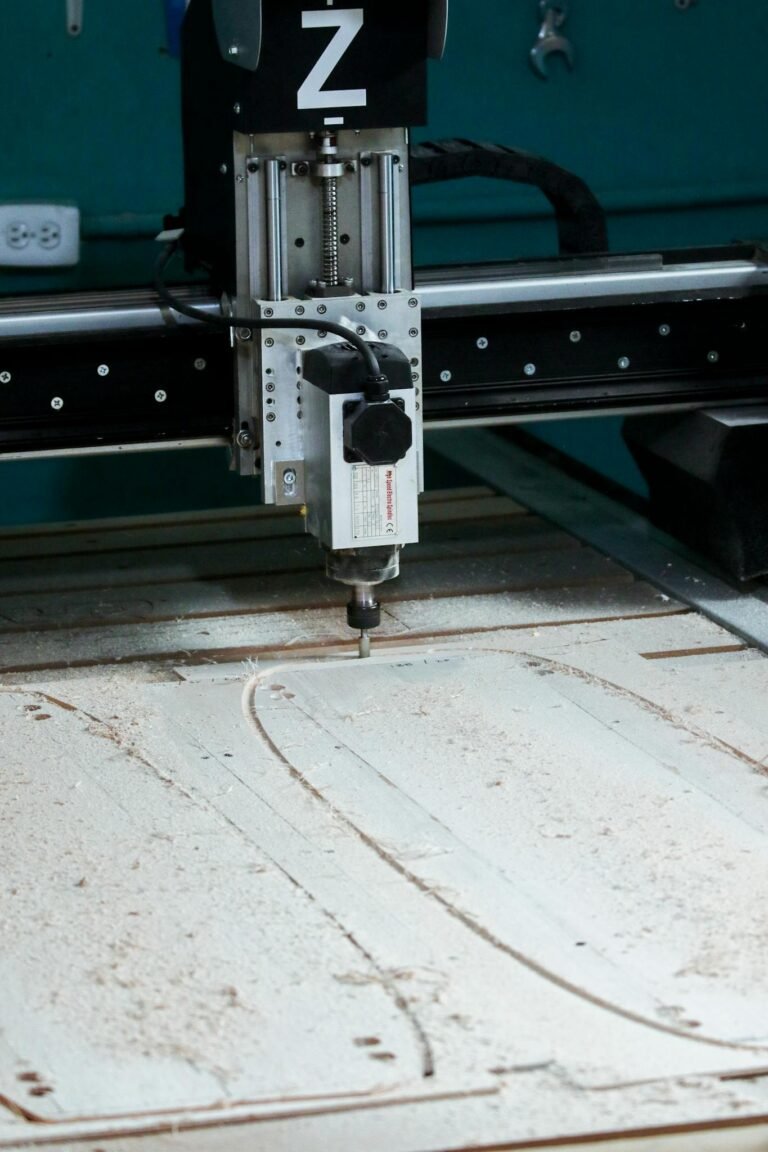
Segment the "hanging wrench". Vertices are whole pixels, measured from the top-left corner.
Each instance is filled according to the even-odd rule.
[[[559,53],[563,55],[569,68],[574,68],[574,50],[569,40],[558,31],[564,23],[568,14],[567,0],[540,0],[539,6],[542,17],[542,24],[535,43],[530,52],[531,65],[536,73],[544,79],[548,78],[546,59],[552,53]]]
[[[66,0],[66,11],[67,31],[69,35],[74,37],[79,36],[82,30],[84,0]]]

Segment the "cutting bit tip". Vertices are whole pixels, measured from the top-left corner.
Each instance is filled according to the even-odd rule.
[[[368,632],[361,629],[358,648],[359,650],[359,658],[366,658],[370,657],[371,647],[370,637]]]

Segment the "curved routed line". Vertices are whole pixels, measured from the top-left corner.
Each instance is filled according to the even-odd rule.
[[[246,720],[297,782],[326,807],[380,858],[423,893],[435,900],[474,934],[528,969],[557,987],[599,1008],[619,1017],[661,1033],[690,1042],[733,1051],[762,1052],[768,1050],[767,1046],[745,1044],[704,1035],[693,1035],[668,1024],[656,1021],[606,999],[575,984],[540,964],[493,934],[469,914],[453,905],[439,892],[430,887],[336,806],[293,765],[269,735],[255,709],[253,701],[254,692],[263,674],[257,673],[249,678],[244,687],[242,698],[242,710]],[[672,719],[664,710],[643,698],[599,677],[535,654],[500,648],[483,648],[472,650],[497,655],[502,653],[535,660],[570,675],[593,682],[622,695],[627,695],[667,720]],[[269,669],[268,677],[273,678],[279,671],[278,667]],[[286,670],[295,671],[295,666],[286,665]],[[318,728],[323,728],[316,719],[311,718]],[[370,769],[380,775],[373,765],[367,764]]]

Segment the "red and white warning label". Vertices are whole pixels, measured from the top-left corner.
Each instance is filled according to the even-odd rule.
[[[352,506],[353,538],[358,539],[367,539],[397,535],[397,510],[396,471],[393,466],[371,466],[364,464],[354,464],[352,468]]]

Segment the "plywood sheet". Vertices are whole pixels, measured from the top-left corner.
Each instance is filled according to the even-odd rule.
[[[0,842],[0,1095],[31,1114],[51,1120],[217,1106],[259,1098],[377,1093],[409,1079],[420,1080],[424,1071],[420,1038],[397,996],[347,930],[221,815],[201,805],[132,746],[130,721],[119,729],[72,704],[37,693],[0,693],[0,732],[5,753],[0,788],[4,832]],[[34,756],[27,754],[34,731]]]

